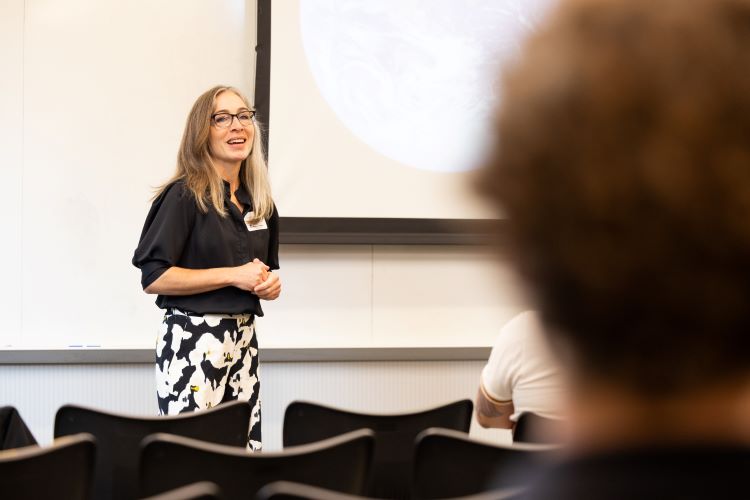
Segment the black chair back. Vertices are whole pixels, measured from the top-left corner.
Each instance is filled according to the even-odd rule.
[[[431,427],[440,427],[465,432],[469,430],[474,404],[469,400],[463,400],[436,408],[414,413],[387,415],[377,415],[357,413],[306,402],[293,402],[286,409],[283,427],[283,443],[284,447],[309,443],[361,428],[369,428],[375,432],[375,446],[371,479],[366,491],[367,496],[379,498],[407,498],[409,494],[415,439],[420,432]]]
[[[255,500],[377,500],[370,497],[365,497],[340,493],[329,490],[302,484],[284,481],[278,481],[264,486],[256,495]],[[449,499],[445,500],[517,500],[521,499],[524,492],[523,488],[510,488],[512,489],[494,490],[475,495]]]
[[[513,436],[513,441],[516,442],[546,444],[557,444],[562,443],[562,431],[563,421],[560,420],[543,417],[535,413],[527,412],[523,412],[519,417],[514,429]]]
[[[5,450],[22,447],[36,445],[37,441],[19,414],[15,407],[11,406],[0,407],[0,450]]]
[[[303,483],[352,494],[362,494],[371,465],[374,437],[371,430],[360,430],[313,444],[291,448],[277,453],[247,453],[245,449],[214,444],[167,434],[155,434],[144,440],[140,470],[140,496],[152,495],[178,487],[189,481],[210,481],[216,483],[227,498],[250,498],[263,486],[274,481],[285,480]]]
[[[18,500],[50,498],[63,498],[67,500],[84,500],[90,498],[94,464],[95,448],[95,438],[87,433],[56,440],[50,447],[41,447],[33,446],[0,452],[0,497],[4,500]]]
[[[237,401],[223,404],[208,410],[174,416],[144,417],[128,416],[71,405],[61,406],[56,415],[54,433],[56,437],[82,432],[92,433],[97,441],[97,456],[94,471],[94,497],[98,499],[136,499],[138,462],[142,440],[151,433],[164,432],[232,446],[246,446],[250,419],[251,408],[247,402]]]
[[[560,447],[553,445],[520,444],[507,446],[485,443],[471,439],[466,434],[440,429],[427,429],[417,439],[412,494],[416,499],[431,499],[461,497],[471,495],[484,494],[490,490],[524,488],[540,467],[554,459]]]
[[[223,498],[221,490],[217,485],[211,482],[204,481],[191,484],[168,491],[157,495],[141,499],[144,500],[215,500]]]
[[[337,492],[331,490],[299,483],[284,481],[278,481],[268,484],[259,490],[255,496],[255,500],[375,500],[368,497]]]

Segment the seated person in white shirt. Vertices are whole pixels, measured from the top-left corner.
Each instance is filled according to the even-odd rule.
[[[505,325],[498,336],[487,364],[482,371],[479,391],[476,402],[477,420],[484,427],[512,429],[521,413],[530,412],[549,419],[562,419],[563,415],[561,399],[564,393],[562,373],[558,364],[550,352],[536,312],[524,312],[515,317]]]

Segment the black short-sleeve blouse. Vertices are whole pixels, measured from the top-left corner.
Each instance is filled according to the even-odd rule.
[[[278,213],[275,206],[271,217],[259,224],[249,225],[246,221],[252,209],[252,199],[242,185],[235,193],[238,201],[245,207],[243,213],[230,201],[229,184],[224,181],[226,218],[210,208],[207,213],[201,212],[192,193],[180,180],[166,188],[154,201],[146,219],[132,262],[142,273],[141,284],[145,289],[172,266],[194,269],[240,266],[257,258],[274,270],[279,268],[278,257]],[[252,293],[230,286],[208,292],[183,296],[158,295],[155,303],[161,308],[175,307],[197,313],[221,313],[226,314],[249,313],[259,316],[264,316],[258,297]]]

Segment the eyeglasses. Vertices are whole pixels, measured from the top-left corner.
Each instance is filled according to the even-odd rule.
[[[211,119],[214,125],[218,128],[226,128],[230,127],[235,117],[236,117],[241,126],[246,127],[251,125],[256,112],[251,110],[244,110],[234,114],[226,112],[221,112],[211,115]]]

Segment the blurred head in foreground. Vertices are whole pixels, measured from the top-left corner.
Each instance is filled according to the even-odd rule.
[[[609,441],[680,440],[689,435],[698,440],[750,441],[750,2],[743,0],[571,0],[563,4],[525,47],[518,64],[506,74],[498,120],[497,147],[483,173],[482,190],[505,211],[508,254],[532,292],[553,342],[565,347],[574,382],[573,435],[593,446]]]

